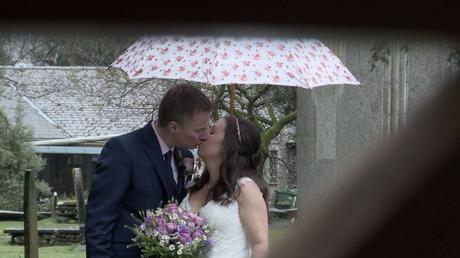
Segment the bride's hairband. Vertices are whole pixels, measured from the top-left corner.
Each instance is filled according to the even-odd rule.
[[[236,123],[238,136],[240,143],[242,143],[242,140],[241,135],[239,121],[237,117],[236,119]]]

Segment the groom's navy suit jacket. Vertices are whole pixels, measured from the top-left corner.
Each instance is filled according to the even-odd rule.
[[[180,157],[193,157],[190,151],[182,149],[176,147],[174,155],[178,171],[178,184],[177,188],[168,176],[166,167],[158,140],[150,122],[145,127],[121,136],[112,138],[107,142],[102,150],[96,165],[87,205],[85,232],[87,257],[96,258],[120,257],[127,258],[140,258],[140,252],[138,248],[130,248],[126,249],[126,245],[132,243],[133,233],[124,225],[131,226],[138,224],[131,214],[138,215],[140,210],[155,209],[172,198],[181,201],[185,196],[186,192],[184,188],[184,168],[180,163]]]

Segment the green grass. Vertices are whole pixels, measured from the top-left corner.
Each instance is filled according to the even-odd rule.
[[[20,245],[10,245],[10,237],[8,234],[4,234],[3,230],[7,228],[23,228],[23,222],[17,221],[0,221],[0,258],[24,258],[24,246]],[[62,246],[39,247],[39,257],[44,258],[85,258],[85,251],[81,249],[81,247],[76,244],[72,245]],[[77,224],[58,223],[51,219],[46,219],[44,220],[40,220],[38,226],[40,228],[62,228],[77,227]]]
[[[9,235],[3,233],[3,230],[7,228],[23,228],[23,222],[9,221],[0,221],[0,258],[24,258],[24,246],[20,245],[11,245]],[[78,244],[73,244],[75,245],[42,247],[39,248],[39,257],[44,258],[85,258],[85,252]],[[280,227],[272,227],[269,231],[270,246],[272,246],[289,234],[289,227],[282,226]],[[77,227],[77,224],[70,224],[58,223],[51,219],[40,220],[38,227],[41,228],[60,228]]]

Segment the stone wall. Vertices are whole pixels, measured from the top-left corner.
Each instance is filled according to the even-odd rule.
[[[371,49],[378,44],[377,40],[357,39],[351,40],[323,42],[333,50],[361,83],[362,87],[347,85],[334,85],[316,88],[311,91],[299,89],[297,98],[298,108],[296,144],[297,142],[297,174],[300,202],[308,198],[314,199],[327,187],[331,187],[343,177],[347,171],[362,162],[380,147],[382,143],[401,130],[414,113],[439,89],[443,82],[459,70],[448,63],[448,58],[453,49],[453,43],[447,40],[430,40],[394,41],[387,44],[389,52],[386,56],[389,63],[378,62],[375,70],[371,71],[370,61],[372,53]]]

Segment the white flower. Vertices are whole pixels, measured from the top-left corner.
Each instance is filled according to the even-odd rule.
[[[178,218],[178,216],[175,212],[173,215],[172,213],[172,218],[173,220],[177,220]]]
[[[184,247],[184,245],[183,244],[179,244],[178,248],[181,249],[185,248]]]
[[[165,245],[165,241],[164,240],[160,240],[160,245],[163,246]]]
[[[207,234],[209,233],[209,230],[207,230],[203,231]]]
[[[175,246],[171,244],[170,246],[169,244],[169,249],[172,250],[176,249],[175,248]]]
[[[204,235],[202,236],[203,240],[206,240],[208,238]]]
[[[182,255],[182,250],[179,249],[177,252],[178,255]]]
[[[155,237],[159,235],[159,232],[158,231],[154,231],[153,233]]]

